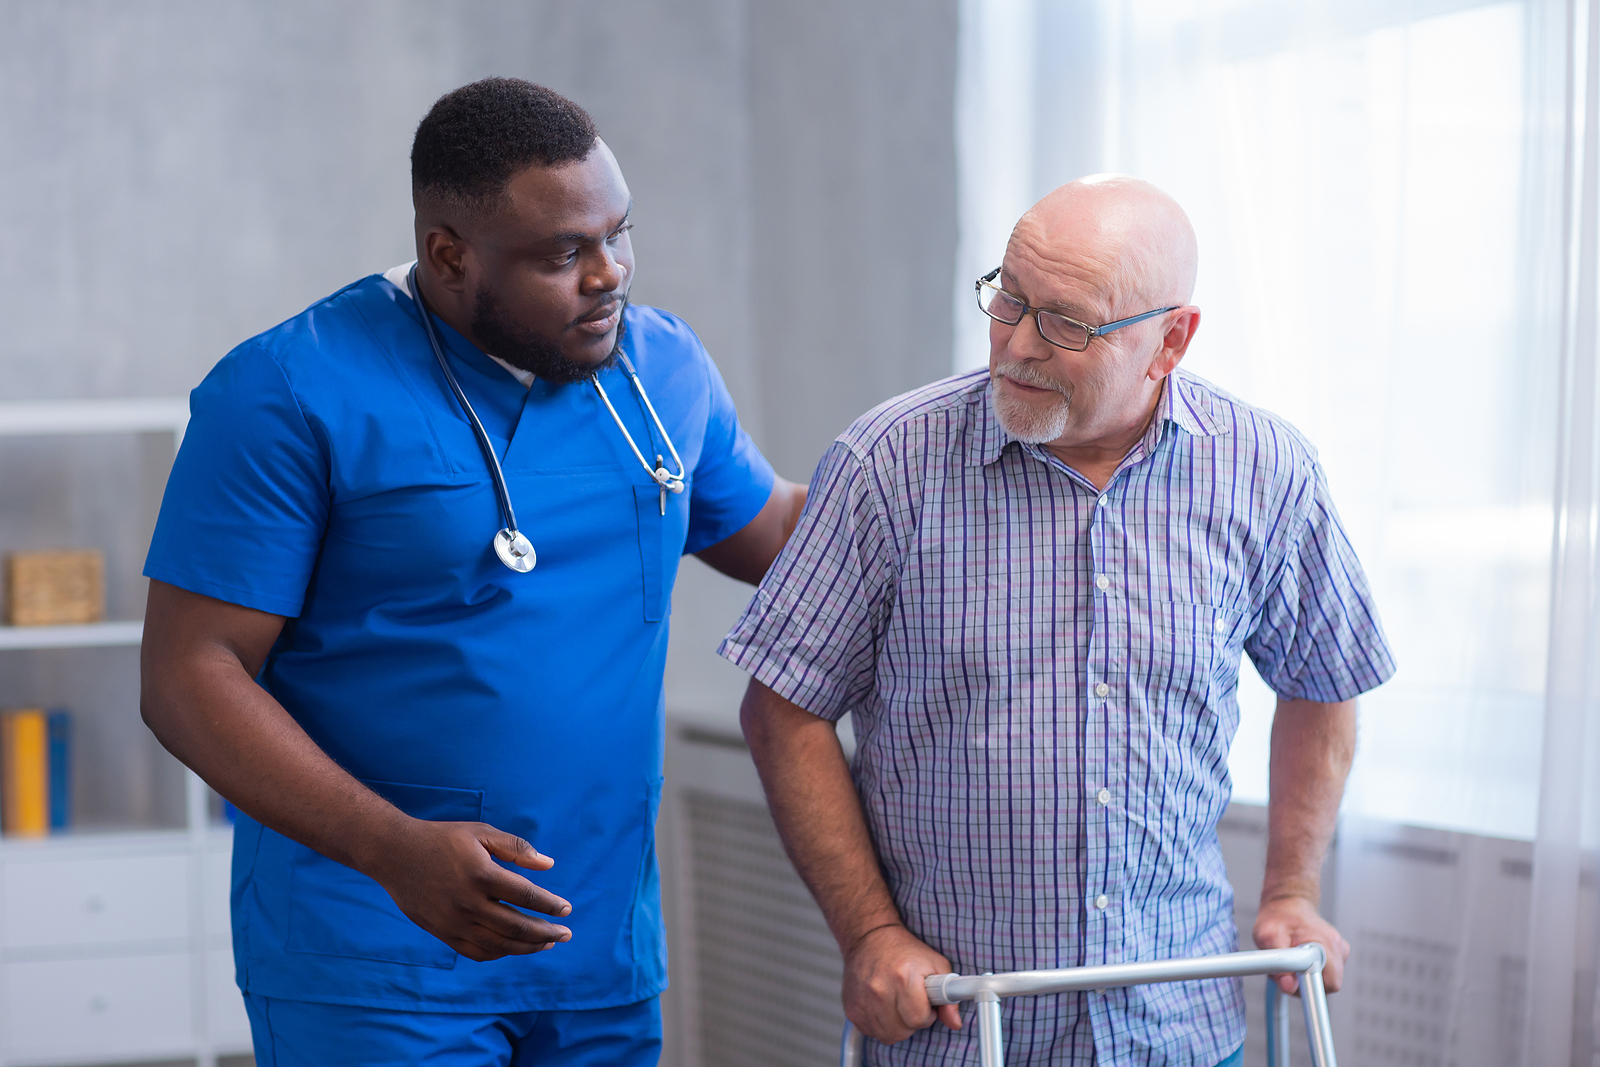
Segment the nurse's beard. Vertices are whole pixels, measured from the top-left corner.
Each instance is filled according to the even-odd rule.
[[[506,362],[553,384],[567,384],[582,381],[609,368],[617,362],[626,328],[625,316],[619,318],[614,346],[605,359],[597,365],[582,365],[565,356],[557,343],[515,322],[495,295],[487,287],[479,289],[475,299],[472,325],[473,336],[487,346],[490,352]]]

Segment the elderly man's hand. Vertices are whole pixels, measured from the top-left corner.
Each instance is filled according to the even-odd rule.
[[[916,1030],[929,1027],[937,1020],[953,1030],[962,1028],[957,1005],[931,1006],[923,982],[927,976],[952,972],[949,960],[910,933],[906,926],[895,924],[868,932],[851,949],[846,957],[843,996],[846,1015],[858,1030],[880,1042],[890,1045],[905,1039]]]
[[[1344,965],[1350,954],[1350,945],[1333,926],[1321,917],[1314,903],[1302,896],[1286,896],[1261,903],[1253,929],[1253,937],[1258,949],[1284,948],[1315,941],[1323,946],[1327,959],[1323,972],[1324,985],[1328,993],[1338,992],[1342,984]],[[1297,993],[1297,976],[1290,974],[1273,976],[1284,993]]]

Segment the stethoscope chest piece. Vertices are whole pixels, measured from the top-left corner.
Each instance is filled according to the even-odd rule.
[[[524,573],[532,570],[536,564],[536,553],[530,542],[520,531],[509,529],[501,529],[495,536],[493,544],[496,553],[504,565],[515,572]]]

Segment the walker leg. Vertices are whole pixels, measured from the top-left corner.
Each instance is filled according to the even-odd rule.
[[[864,1035],[855,1029],[847,1019],[843,1032],[841,1043],[840,1067],[862,1067],[864,1046]]]
[[[1001,1026],[1000,999],[992,990],[980,990],[976,996],[977,1014],[979,1029],[980,1059],[981,1067],[1003,1067],[1003,1046]]]
[[[1332,1038],[1326,995],[1320,967],[1299,975],[1300,992],[1303,1004],[1308,1042],[1313,1067],[1337,1067]]]
[[[1266,999],[1266,1028],[1267,1050],[1266,1059],[1267,1067],[1290,1067],[1290,1020],[1288,996],[1282,992],[1274,978],[1270,976],[1266,979],[1265,995]]]

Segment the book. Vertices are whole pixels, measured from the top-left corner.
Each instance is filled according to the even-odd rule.
[[[71,716],[66,710],[54,709],[49,712],[47,720],[49,813],[49,827],[51,833],[63,832],[71,826]]]
[[[0,714],[0,831],[12,836],[33,837],[46,835],[49,829],[49,751],[47,718],[44,710],[26,709]]]

